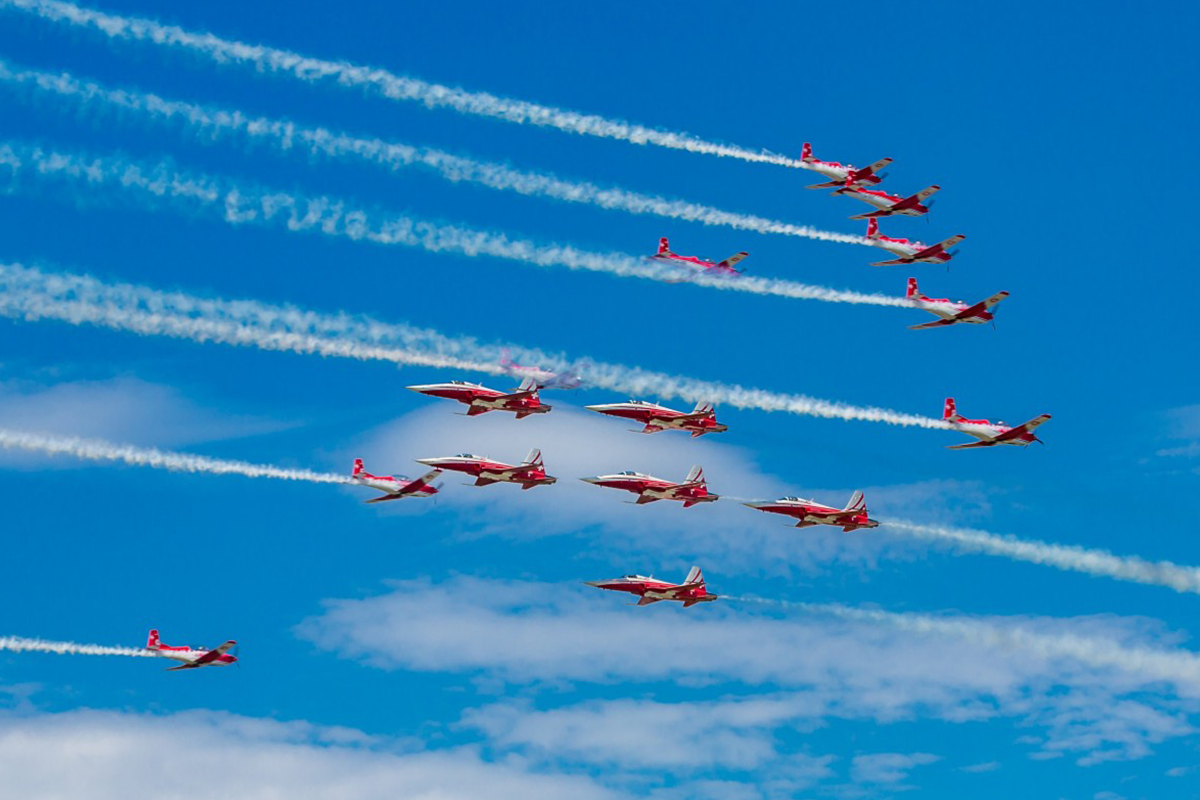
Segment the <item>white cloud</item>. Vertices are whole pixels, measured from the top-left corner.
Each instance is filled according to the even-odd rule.
[[[933,763],[939,760],[939,756],[927,753],[877,753],[855,756],[852,761],[851,779],[858,783],[898,783],[907,779],[908,773],[916,767]]]
[[[286,423],[245,415],[224,415],[203,407],[175,388],[147,382],[130,376],[101,380],[81,380],[50,384],[10,381],[0,383],[0,422],[8,429],[109,439],[134,444],[167,447],[260,434],[282,429]]]
[[[1178,681],[1173,695],[1142,672],[1051,656],[1007,643],[908,632],[891,626],[800,615],[782,619],[755,613],[730,601],[687,610],[664,604],[634,610],[617,597],[568,585],[458,577],[438,584],[425,580],[397,581],[388,594],[362,599],[326,601],[326,612],[298,625],[298,634],[323,648],[380,668],[459,673],[496,681],[563,687],[575,682],[629,686],[667,681],[682,685],[727,685],[741,693],[719,701],[676,706],[645,700],[593,702],[542,711],[500,704],[467,714],[463,723],[486,733],[500,748],[597,764],[630,762],[644,768],[696,769],[705,758],[740,770],[777,759],[775,732],[785,728],[810,729],[830,717],[888,722],[926,717],[956,723],[1010,717],[1045,731],[1035,742],[1046,755],[1073,753],[1085,764],[1144,755],[1153,743],[1193,732],[1185,714],[1197,711],[1198,685]],[[1067,619],[1023,618],[981,620],[1001,629],[1010,624],[1041,636],[1109,640],[1128,647],[1171,640],[1171,635],[1146,620],[1102,616]],[[676,741],[652,744],[621,723],[631,718],[666,719]],[[715,725],[722,735],[705,740]]]
[[[1001,766],[1000,762],[996,761],[992,761],[959,767],[960,771],[970,773],[984,773],[998,770]]]
[[[246,800],[276,800],[281,797],[301,797],[307,800],[373,800],[454,800],[503,799],[520,800],[614,800],[620,795],[584,777],[536,773],[515,764],[487,762],[472,747],[438,751],[408,751],[353,730],[271,721],[215,712],[189,712],[158,716],[75,710],[67,713],[28,716],[0,715],[0,767],[5,795],[30,800],[71,797],[101,800],[151,796],[165,800],[184,800],[221,792]]]

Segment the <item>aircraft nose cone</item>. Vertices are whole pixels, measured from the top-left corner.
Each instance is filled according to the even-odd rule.
[[[584,477],[579,480],[592,484],[599,484],[599,477]]]
[[[751,502],[743,502],[742,505],[752,508],[759,509],[769,504],[762,501],[753,501]]]
[[[423,393],[427,391],[430,387],[430,385],[411,385],[404,388],[417,393]]]
[[[417,462],[423,464],[427,466],[435,466],[440,459],[434,458],[426,458],[422,459],[416,459]]]
[[[586,585],[598,588],[602,588],[602,582],[598,582],[584,581],[583,583]]]

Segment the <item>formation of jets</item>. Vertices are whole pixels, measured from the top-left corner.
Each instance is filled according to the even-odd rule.
[[[166,671],[173,671],[213,666],[226,666],[237,662],[239,658],[227,652],[236,646],[236,641],[230,640],[211,649],[182,646],[171,646],[163,644],[160,639],[158,630],[152,629],[149,633],[145,649],[159,656],[180,662],[179,666],[171,667]]]

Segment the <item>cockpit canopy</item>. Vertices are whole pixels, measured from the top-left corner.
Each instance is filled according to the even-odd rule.
[[[468,453],[459,453],[461,454],[456,454],[455,458],[475,459],[480,460],[484,460],[483,457],[474,454]]]
[[[634,471],[623,471],[615,474],[622,476],[639,477],[650,477],[639,472]]]

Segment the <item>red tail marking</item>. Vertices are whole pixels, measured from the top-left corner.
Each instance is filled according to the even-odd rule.
[[[876,238],[879,234],[878,222],[876,218],[868,218],[867,234],[867,238]]]
[[[660,238],[658,252],[660,254],[665,254],[670,252],[669,244],[667,236]]]
[[[943,419],[947,420],[956,418],[957,416],[955,401],[953,398],[946,398],[944,404]]]
[[[157,649],[161,647],[161,642],[159,636],[159,631],[156,629],[150,629],[146,649]]]
[[[364,473],[364,469],[363,460],[357,457],[354,461],[354,465],[352,475],[352,477],[361,477]]]
[[[802,146],[802,161],[809,161],[813,159],[811,143],[805,141]]]

